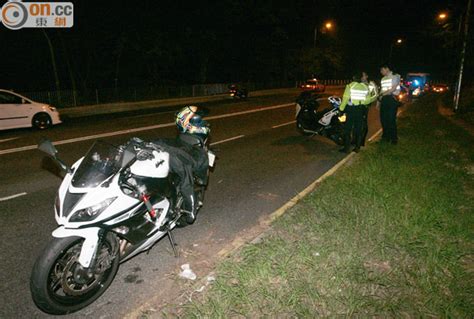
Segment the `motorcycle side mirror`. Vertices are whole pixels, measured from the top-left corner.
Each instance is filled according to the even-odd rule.
[[[47,139],[43,139],[38,145],[38,149],[43,152],[47,154],[52,157],[56,157],[56,155],[58,152],[57,150],[51,141]]]
[[[46,139],[43,139],[38,145],[38,149],[43,152],[45,153],[55,160],[62,169],[68,173],[72,172],[71,168],[67,165],[60,159],[57,156],[58,151],[50,140]]]

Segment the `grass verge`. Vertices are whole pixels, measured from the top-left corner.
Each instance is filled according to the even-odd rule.
[[[436,317],[471,317],[474,312],[473,302],[473,279],[474,253],[473,249],[474,159],[473,139],[461,129],[456,127],[437,113],[435,98],[428,96],[412,106],[400,120],[399,131],[401,143],[397,146],[374,144],[365,149],[353,162],[322,183],[320,187],[274,224],[271,231],[260,243],[244,247],[241,252],[220,264],[217,271],[217,280],[211,289],[199,299],[185,306],[184,316],[217,318],[240,317],[313,317],[317,316]]]

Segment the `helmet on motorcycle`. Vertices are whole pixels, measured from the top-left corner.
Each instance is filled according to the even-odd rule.
[[[335,108],[339,108],[340,104],[342,103],[341,98],[340,98],[336,96],[330,96],[328,99],[329,103]]]
[[[180,133],[186,133],[195,135],[201,137],[202,139],[206,139],[210,131],[209,125],[206,121],[202,119],[201,113],[199,111],[197,106],[187,106],[182,109],[176,114],[176,124]]]

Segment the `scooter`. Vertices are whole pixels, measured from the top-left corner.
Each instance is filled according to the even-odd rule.
[[[303,134],[309,136],[319,135],[327,137],[339,145],[344,145],[344,125],[346,121],[346,115],[338,109],[342,101],[339,97],[333,96],[329,97],[328,99],[330,107],[318,112],[319,103],[315,97],[304,93],[298,98],[296,105],[296,125],[298,130]]]
[[[55,201],[55,217],[59,226],[52,234],[52,239],[37,259],[33,269],[30,281],[30,289],[35,304],[43,311],[50,314],[65,314],[77,311],[89,305],[102,295],[112,283],[121,263],[149,249],[163,237],[168,236],[173,250],[177,256],[172,230],[177,227],[189,224],[189,218],[183,209],[183,198],[177,187],[177,176],[170,171],[170,154],[159,147],[134,139],[123,146],[116,146],[100,141],[95,142],[87,153],[69,168],[58,156],[58,152],[50,141],[45,140],[39,144],[39,148],[57,162],[64,171],[65,176],[59,188]],[[207,152],[210,167],[214,166],[215,156],[207,147],[207,141],[202,141],[201,147]],[[203,197],[204,187],[196,187],[200,202]]]

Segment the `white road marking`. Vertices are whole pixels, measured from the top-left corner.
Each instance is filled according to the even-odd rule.
[[[281,127],[292,124],[296,122],[295,120],[281,124],[273,126],[272,125],[272,129],[278,128]]]
[[[9,141],[18,139],[20,137],[12,137],[14,138],[9,138],[0,140],[0,144],[1,143]]]
[[[215,142],[210,144],[212,146],[224,143],[231,141],[233,141],[241,138],[245,136],[246,135],[241,135],[237,136],[230,138]]]
[[[101,138],[132,133],[156,129],[175,126],[174,122],[170,123],[167,123],[124,130],[117,131],[93,135],[86,136],[53,142],[54,145],[60,145],[67,144]],[[283,104],[266,107],[244,111],[213,116],[207,117],[206,120],[212,120],[219,119],[260,112],[265,111],[294,106],[294,103],[286,103],[288,104]],[[38,145],[29,145],[27,146],[3,150],[0,151],[0,155],[14,153],[36,149]]]
[[[2,198],[0,198],[0,202],[5,201],[19,197],[26,195],[28,194],[26,192],[22,192],[22,193],[17,194]]]

